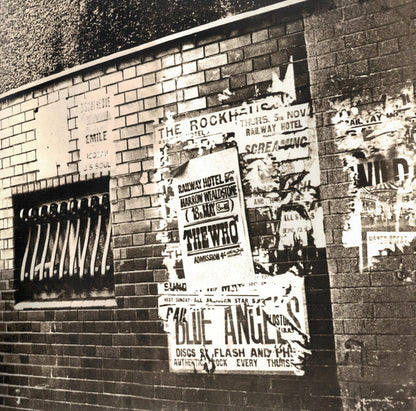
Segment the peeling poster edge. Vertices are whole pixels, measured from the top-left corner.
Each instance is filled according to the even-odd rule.
[[[407,282],[414,282],[414,273],[403,273],[404,269],[409,270],[414,264],[408,260],[414,253],[414,245],[416,237],[416,209],[415,205],[416,181],[416,109],[414,101],[414,91],[412,82],[407,82],[397,95],[385,96],[380,103],[369,107],[361,107],[354,101],[337,102],[334,106],[336,112],[333,122],[337,136],[338,150],[344,153],[345,170],[349,173],[351,202],[350,211],[343,233],[343,243],[345,247],[358,247],[360,272],[379,264],[387,264],[386,259],[395,255],[399,261],[397,277]]]
[[[158,237],[165,245],[164,260],[168,273],[168,281],[159,284],[159,314],[169,338],[170,371],[175,372],[238,373],[250,372],[304,375],[305,357],[311,355],[304,285],[305,276],[322,269],[322,261],[326,261],[322,209],[319,196],[319,167],[315,123],[308,104],[293,104],[295,98],[293,74],[290,63],[283,81],[273,76],[272,95],[240,106],[179,121],[170,115],[165,124],[155,128],[155,167],[158,171],[156,177],[161,189],[162,220]],[[247,264],[234,271],[232,259],[210,271],[200,271],[199,277],[186,259],[189,252],[212,245],[213,238],[209,228],[194,233],[192,239],[184,233],[183,224],[200,224],[194,217],[202,213],[202,220],[217,224],[229,211],[242,222],[246,213],[250,244],[243,245],[242,250],[251,250]],[[224,161],[227,170],[219,167],[217,173],[204,174],[212,158],[219,158],[237,147],[239,166]],[[230,244],[244,237],[244,230],[229,232]],[[203,178],[215,179],[214,191],[208,195]],[[225,179],[233,174],[233,189],[224,195]],[[181,180],[194,160],[197,165],[185,180]],[[192,218],[183,211],[189,206],[195,214]],[[204,157],[207,166],[196,162]],[[236,200],[240,193],[242,198],[240,206]],[[244,204],[245,211],[235,211]],[[208,257],[201,265],[211,262]],[[179,193],[180,183],[184,191]]]

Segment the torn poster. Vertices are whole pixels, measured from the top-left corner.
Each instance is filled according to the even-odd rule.
[[[360,269],[372,266],[384,257],[409,246],[416,232],[416,213],[415,209],[416,189],[415,171],[416,163],[416,110],[413,98],[414,91],[411,83],[407,83],[398,95],[387,97],[379,105],[368,108],[358,107],[352,102],[341,103],[334,118],[335,129],[338,135],[338,149],[344,153],[345,166],[350,176],[352,198],[350,214],[346,222],[343,237],[344,247],[359,247]]]
[[[325,247],[325,236],[323,228],[323,214],[319,196],[320,175],[318,149],[314,123],[308,104],[300,104],[264,111],[260,116],[257,112],[239,120],[239,127],[236,133],[236,139],[241,157],[244,190],[246,205],[256,221],[263,221],[263,235],[251,240],[255,249],[255,261],[262,270],[272,274],[284,273],[294,261],[300,261],[297,255],[322,255]],[[310,271],[313,258],[309,261],[301,263],[303,272]]]
[[[180,372],[234,373],[255,372],[264,372],[303,375],[304,358],[309,352],[307,345],[309,341],[307,323],[305,316],[304,279],[289,272],[278,277],[266,277],[261,280],[238,285],[219,292],[215,291],[201,293],[186,291],[185,283],[169,283],[159,284],[159,316],[164,320],[165,328],[169,335],[169,350],[170,370]]]
[[[280,96],[272,96],[232,108],[178,121],[170,117],[164,125],[155,129],[155,166],[158,170],[164,207],[160,238],[166,245],[164,262],[168,272],[168,281],[159,285],[159,315],[169,336],[170,370],[176,372],[205,372],[212,373],[269,372],[302,375],[306,356],[310,354],[306,304],[304,294],[304,277],[312,273],[327,274],[322,209],[319,196],[320,177],[315,122],[308,104],[283,106]],[[215,251],[214,247],[231,247],[232,255],[226,250]],[[220,229],[224,239],[216,236]],[[217,269],[204,269],[216,264]]]

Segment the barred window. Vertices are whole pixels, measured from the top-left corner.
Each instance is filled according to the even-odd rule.
[[[111,230],[110,203],[108,193],[100,193],[58,201],[46,202],[36,206],[30,207],[25,206],[18,209],[17,236],[17,254],[18,300],[70,299],[107,297],[114,294],[113,265],[111,247]]]

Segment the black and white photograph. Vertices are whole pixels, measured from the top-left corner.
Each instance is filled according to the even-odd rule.
[[[416,411],[416,51],[416,0],[0,0],[0,410],[61,411],[276,411]]]

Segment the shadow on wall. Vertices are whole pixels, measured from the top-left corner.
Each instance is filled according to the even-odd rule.
[[[328,269],[326,261],[326,255],[320,255],[320,259],[315,262],[315,266],[311,275],[305,277],[305,289],[308,312],[308,317],[310,337],[311,356],[306,359],[305,368],[306,373],[309,377],[308,381],[311,381],[310,391],[310,395],[313,399],[311,409],[323,409],[327,407],[330,409],[341,409],[342,405],[341,398],[334,398],[339,396],[339,386],[337,382],[337,374],[333,323]],[[333,396],[332,402],[328,398],[324,404],[321,396]],[[321,253],[325,254],[325,250],[321,250]],[[323,372],[323,364],[326,372]]]

